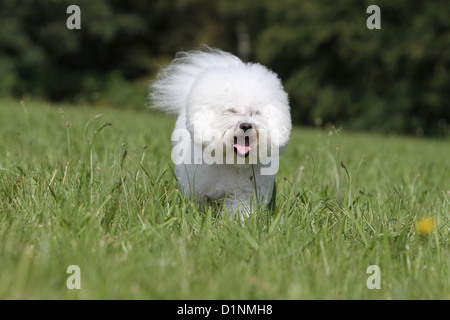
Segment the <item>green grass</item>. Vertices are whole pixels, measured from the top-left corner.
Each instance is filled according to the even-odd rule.
[[[5,299],[450,299],[449,259],[450,141],[441,141],[295,128],[288,149],[282,157],[277,182],[277,201],[274,213],[264,211],[243,222],[224,220],[211,207],[202,212],[181,197],[172,170],[170,137],[175,119],[148,110],[128,111],[52,105],[32,101],[22,105],[17,101],[0,99],[0,298]],[[415,233],[414,223],[423,216],[430,216],[437,221],[436,230],[426,236]],[[81,290],[69,290],[66,285],[68,265],[78,265],[81,270]],[[366,269],[371,265],[379,265],[381,274],[381,289],[368,290]]]

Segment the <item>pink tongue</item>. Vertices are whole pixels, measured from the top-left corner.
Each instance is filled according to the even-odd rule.
[[[239,143],[235,143],[233,146],[240,152],[238,153],[245,154],[251,149],[251,148],[246,142],[244,146],[237,144]]]

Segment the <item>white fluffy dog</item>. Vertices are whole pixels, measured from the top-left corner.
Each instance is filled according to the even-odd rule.
[[[173,143],[172,158],[180,187],[188,198],[201,202],[208,201],[222,201],[225,205],[225,212],[238,213],[241,218],[249,215],[259,205],[265,205],[272,199],[279,157],[286,147],[290,136],[291,122],[288,98],[277,75],[260,64],[243,62],[234,55],[215,49],[205,48],[205,50],[179,53],[174,61],[160,72],[156,80],[151,86],[150,98],[154,107],[178,116],[172,138]]]

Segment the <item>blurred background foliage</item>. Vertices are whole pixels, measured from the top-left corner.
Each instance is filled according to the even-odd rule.
[[[107,0],[1,0],[0,5],[0,95],[21,98],[33,98],[127,108],[144,108],[147,103],[146,98],[148,85],[160,68],[171,61],[177,51],[195,49],[204,44],[232,52],[246,61],[260,62],[279,74],[290,97],[293,119],[296,124],[324,126],[331,123],[352,130],[371,130],[389,133],[435,136],[448,135],[450,126],[450,2],[446,0],[425,1],[421,0],[372,1],[350,0],[334,1],[312,0]],[[67,8],[71,3],[81,7],[81,30],[70,30],[66,28]],[[366,26],[367,6],[377,4],[381,9],[381,30],[369,30]]]

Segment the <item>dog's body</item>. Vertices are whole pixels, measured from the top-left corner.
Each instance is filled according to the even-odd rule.
[[[261,65],[245,63],[233,55],[218,50],[208,49],[204,51],[194,51],[180,54],[174,61],[159,74],[157,81],[152,84],[150,97],[155,107],[178,116],[172,138],[174,146],[172,158],[176,165],[175,170],[180,186],[187,197],[202,202],[206,200],[225,200],[226,211],[248,215],[253,209],[255,204],[265,204],[271,199],[274,186],[279,154],[283,152],[288,142],[291,129],[291,123],[288,99],[277,76]]]

